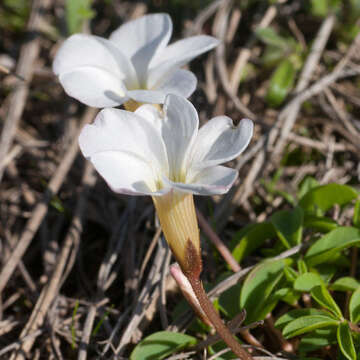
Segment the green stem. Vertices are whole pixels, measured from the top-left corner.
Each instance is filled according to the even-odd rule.
[[[225,325],[215,310],[203,287],[201,280],[198,277],[190,275],[188,279],[199,302],[201,307],[215,328],[219,335],[224,341],[239,358],[241,360],[253,360],[252,356],[245,350],[241,347],[240,343],[236,340],[234,336],[230,331]]]

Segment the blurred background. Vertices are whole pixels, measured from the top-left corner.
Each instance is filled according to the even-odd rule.
[[[78,152],[77,137],[80,129],[94,118],[97,110],[88,108],[66,95],[51,69],[53,59],[61,43],[73,33],[84,32],[106,37],[123,23],[148,13],[167,12],[175,24],[171,41],[198,34],[211,35],[223,40],[219,48],[193,61],[189,67],[198,77],[198,88],[190,99],[198,110],[201,124],[218,115],[228,115],[236,123],[246,116],[255,122],[255,134],[246,152],[230,165],[239,170],[240,178],[228,195],[195,199],[199,212],[204,264],[203,280],[210,290],[217,283],[225,284],[226,288],[214,293],[217,308],[225,319],[235,318],[245,303],[248,314],[248,324],[260,320],[266,323],[251,330],[242,329],[240,338],[265,358],[306,359],[346,359],[337,346],[336,338],[317,334],[321,341],[305,345],[298,338],[287,340],[273,322],[292,308],[312,307],[307,290],[299,287],[296,301],[291,301],[282,293],[270,301],[268,295],[280,289],[277,268],[270,269],[264,279],[271,282],[271,287],[258,289],[257,297],[246,300],[242,286],[227,280],[235,272],[245,269],[249,271],[261,261],[281,254],[300,242],[284,246],[273,214],[294,209],[303,195],[314,187],[331,183],[349,186],[329,189],[324,198],[340,195],[322,214],[328,216],[320,229],[304,223],[303,240],[352,222],[359,181],[360,127],[360,1],[356,0],[217,0],[95,1],[89,0],[1,0],[0,8],[0,359],[128,359],[136,344],[148,336],[162,330],[185,332],[191,337],[168,341],[170,349],[151,356],[133,355],[132,359],[233,359],[232,354],[216,355],[225,345],[218,343],[210,349],[203,344],[194,349],[187,346],[194,338],[205,340],[212,330],[194,318],[169,273],[169,264],[174,261],[162,239],[150,197],[128,197],[114,194]],[[358,273],[357,254],[343,253],[342,265],[329,264],[335,279],[347,274],[355,280]],[[340,302],[349,303],[349,294],[339,296]],[[229,249],[225,255],[218,250],[221,245]],[[247,236],[253,224],[262,224]],[[324,274],[325,270],[316,269],[315,273]]]

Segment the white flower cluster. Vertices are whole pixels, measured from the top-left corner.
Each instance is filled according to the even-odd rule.
[[[108,40],[94,35],[76,34],[67,39],[58,52],[54,61],[53,68],[65,90],[69,95],[90,106],[104,108],[98,115],[93,124],[85,126],[79,138],[81,151],[91,162],[115,192],[136,195],[162,196],[172,191],[202,195],[221,194],[227,192],[237,178],[237,170],[218,165],[236,158],[247,146],[253,134],[253,122],[244,118],[238,126],[234,126],[232,120],[225,116],[214,117],[200,129],[197,111],[187,99],[194,91],[198,82],[192,72],[180,68],[195,57],[217,46],[218,40],[210,36],[196,36],[184,39],[168,45],[172,31],[172,23],[168,14],[151,14],[126,23],[113,32]],[[133,112],[110,108],[130,102],[145,103]],[[150,104],[164,104],[162,111]]]

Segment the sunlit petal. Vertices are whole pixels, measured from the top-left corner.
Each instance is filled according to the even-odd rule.
[[[165,189],[158,191],[156,185],[156,175],[149,163],[138,157],[133,154],[119,151],[101,151],[91,156],[90,159],[96,169],[109,185],[114,192],[133,195],[162,195],[169,191]]]
[[[60,48],[56,55],[53,65],[53,70],[56,75],[60,75],[67,72],[73,71],[79,67],[94,67],[103,69],[121,79],[128,85],[135,86],[137,83],[135,70],[132,64],[126,56],[120,51],[118,47],[113,44],[108,40],[97,36],[82,34],[76,34],[67,39]]]
[[[67,94],[76,99],[89,106],[96,107],[111,107],[120,105],[127,100],[126,89],[121,79],[113,73],[107,71],[103,69],[89,66],[82,67],[78,67],[71,71],[63,73],[58,77]]]
[[[166,46],[170,38],[172,31],[172,21],[168,14],[150,14],[126,23],[121,26],[111,34],[110,38],[132,62],[137,72],[140,83],[144,83],[146,76],[149,62],[150,62],[154,55]]]
[[[148,87],[151,88],[159,86],[163,78],[168,76],[168,74],[184,65],[196,57],[214,48],[219,44],[219,40],[213,37],[204,35],[200,35],[178,41],[168,46],[162,51],[158,53],[150,64],[150,68],[148,78]]]
[[[209,121],[200,129],[191,155],[192,167],[197,168],[203,168],[223,163],[233,159],[243,152],[250,142],[253,132],[253,125],[252,121],[248,119],[244,119],[236,126],[234,126],[233,121],[229,118],[225,116],[219,116]]]
[[[189,152],[197,135],[199,122],[197,111],[189,101],[182,97],[174,95],[168,95],[166,98],[163,110],[165,115],[161,132],[163,140],[166,146],[169,165],[170,178],[180,181],[186,175],[187,157]]]
[[[162,111],[159,110],[156,106],[147,104],[145,104],[141,106],[135,111],[135,114],[143,118],[145,120],[143,121],[148,121],[158,132],[161,137],[161,131],[164,119],[164,115]]]
[[[195,75],[191,72],[187,70],[180,69],[176,70],[167,77],[162,80],[163,81],[155,90],[161,92],[166,95],[167,94],[173,94],[181,96],[187,98],[192,95],[196,88],[197,84],[197,80]]]
[[[214,167],[206,168],[197,174],[191,181],[184,183],[173,182],[169,181],[168,185],[180,191],[192,193],[196,195],[208,195],[223,194],[227,192],[231,187],[235,181],[239,173],[235,170],[227,167],[221,166],[216,166]]]
[[[128,96],[132,99],[139,103],[160,104],[164,103],[166,95],[167,94],[161,91],[147,90],[130,90],[132,91],[128,91]]]
[[[113,151],[125,152],[136,156],[142,159],[152,166],[157,173],[167,173],[168,169],[165,146],[157,130],[148,122],[134,113],[116,109],[104,109],[97,116],[93,124],[85,126],[80,135],[79,140],[80,147],[85,157],[91,158],[96,154],[100,152]]]

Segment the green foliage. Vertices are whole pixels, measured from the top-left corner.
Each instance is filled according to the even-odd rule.
[[[351,331],[347,322],[345,321],[339,325],[337,329],[337,339],[342,353],[347,359],[352,360],[357,360],[355,348],[352,336]]]
[[[302,292],[309,292],[316,286],[322,285],[325,283],[319,275],[315,273],[308,272],[301,275],[294,281],[294,285],[293,286],[295,290]]]
[[[240,231],[236,233],[232,243],[237,245],[234,246],[232,253],[235,259],[240,263],[244,257],[248,255],[257,248],[267,239],[276,236],[275,230],[271,223],[264,222],[257,224],[253,224]]]
[[[333,220],[329,218],[321,216],[312,215],[307,213],[304,218],[304,226],[305,228],[309,228],[320,232],[328,232],[338,227],[338,224]]]
[[[273,107],[279,107],[284,101],[293,88],[297,72],[298,72],[302,65],[303,49],[294,38],[280,35],[272,28],[268,27],[264,28],[256,28],[255,33],[256,37],[266,45],[262,58],[262,63],[267,67],[275,68],[271,76],[266,96],[267,104]]]
[[[307,192],[304,196],[300,199],[299,204],[303,209],[307,211],[316,213],[318,211],[322,214],[331,208],[336,204],[342,206],[357,198],[358,194],[354,189],[349,186],[333,183],[327,185],[316,187]]]
[[[248,226],[233,239],[233,252],[239,260],[256,250],[269,240],[273,241],[272,249],[262,250],[262,254],[274,256],[280,252],[302,243],[304,234],[310,237],[310,245],[302,255],[298,254],[291,259],[272,261],[266,260],[254,268],[245,280],[240,293],[240,307],[244,307],[248,314],[246,324],[262,319],[277,306],[278,302],[282,301],[292,305],[298,304],[302,293],[310,293],[313,308],[291,310],[276,321],[276,326],[281,329],[286,338],[301,336],[299,351],[308,359],[307,353],[336,343],[343,356],[351,360],[356,354],[357,335],[349,325],[360,321],[360,286],[357,280],[350,276],[339,277],[340,268],[349,266],[349,261],[343,254],[347,249],[360,244],[359,209],[360,205],[356,201],[353,222],[356,227],[341,226],[328,215],[335,205],[340,206],[340,211],[347,206],[351,206],[358,197],[358,193],[350,186],[337,184],[321,185],[314,179],[309,177],[302,182],[297,192],[298,201],[294,198],[294,208],[277,211],[265,222]],[[335,300],[329,289],[333,291],[353,291],[348,307],[349,319],[345,319],[341,307]],[[277,174],[274,175],[273,183],[264,184],[270,194],[276,193]],[[273,44],[279,39],[272,40]],[[232,303],[237,303],[233,298]],[[234,244],[237,239],[238,245]]]
[[[341,320],[343,319],[342,313],[338,306],[324,285],[318,285],[320,286],[315,286],[311,291],[311,296],[323,307],[333,313],[333,315],[337,318]]]
[[[327,312],[320,310],[312,308],[307,308],[305,309],[298,309],[289,311],[289,312],[282,316],[276,321],[275,326],[282,330],[286,326],[293,321],[305,316],[328,316]]]
[[[358,287],[358,288],[353,294],[350,300],[349,306],[350,318],[351,322],[356,323],[360,322],[360,287]]]
[[[173,353],[182,349],[188,346],[195,345],[197,341],[194,337],[184,334],[165,331],[156,332],[142,340],[135,348],[131,354],[130,360],[160,360],[165,358]]]
[[[30,2],[22,0],[2,0],[2,8],[0,8],[0,28],[7,29],[14,31],[19,31],[24,30],[26,25],[30,10]]]
[[[240,293],[242,285],[240,284],[236,284],[236,285],[232,287],[228,290],[220,295],[218,302],[218,304],[223,313],[225,313],[229,318],[233,318],[234,317],[241,312],[240,302],[239,301]]]
[[[289,338],[313,331],[313,330],[332,326],[337,326],[339,322],[330,316],[326,315],[310,315],[306,316],[302,316],[292,321],[285,326],[283,330],[283,334],[285,338]]]
[[[92,0],[66,0],[66,17],[67,29],[69,34],[73,34],[81,31],[84,21],[92,19],[95,15],[95,12],[91,8]]]
[[[310,176],[308,176],[302,181],[297,192],[297,195],[300,200],[306,193],[307,193],[312,189],[317,187],[320,186],[319,182],[314,178]]]
[[[76,317],[79,306],[79,302],[80,301],[76,300],[74,309],[72,314],[71,331],[71,345],[72,349],[75,349],[76,347],[76,331],[75,327]]]
[[[352,227],[338,227],[325,235],[318,240],[310,247],[305,256],[307,263],[311,265],[315,265],[320,264],[332,259],[335,256],[342,250],[360,243],[360,230]]]
[[[336,11],[340,3],[338,0],[311,0],[310,3],[310,11],[312,15],[320,17],[324,17],[328,15],[331,11]]]
[[[255,30],[255,35],[263,42],[268,45],[281,49],[286,50],[288,47],[288,41],[284,38],[280,36],[276,33],[276,31],[271,28],[267,27],[268,28],[259,28]]]
[[[303,335],[300,342],[299,347],[299,353],[305,353],[310,352],[318,349],[322,349],[325,347],[336,343],[336,335],[331,327],[327,329],[323,328],[321,329],[317,329],[308,334]]]
[[[281,105],[293,87],[295,79],[296,71],[294,66],[292,62],[288,59],[284,59],[276,68],[272,75],[270,79],[270,84],[266,96],[266,100],[269,105],[273,107],[277,107]]]
[[[314,179],[309,177],[302,182],[294,195],[286,194],[292,200],[287,203],[287,208],[276,211],[265,221],[255,224],[251,224],[237,231],[231,241],[232,254],[238,262],[245,262],[250,255],[260,259],[244,280],[222,293],[217,302],[217,307],[225,317],[232,318],[245,309],[247,314],[245,325],[264,319],[270,312],[274,315],[282,302],[296,308],[289,311],[278,319],[275,324],[282,332],[285,338],[299,337],[299,354],[302,359],[316,359],[316,351],[327,346],[337,347],[342,357],[349,359],[356,359],[355,354],[360,351],[360,336],[356,332],[356,325],[360,320],[360,283],[352,277],[348,276],[349,260],[348,252],[355,246],[359,246],[360,238],[358,193],[350,186],[337,184],[321,185]],[[354,206],[353,226],[343,226],[331,218],[332,208],[337,205],[340,212]],[[274,174],[271,181],[263,184],[271,199],[274,194],[279,195],[276,185],[281,174],[281,169]],[[289,258],[275,260],[270,258],[300,245],[302,249]],[[301,308],[303,294],[308,294],[311,307]],[[344,301],[344,291],[351,292],[349,302]],[[166,350],[168,355],[176,350],[176,345]],[[225,279],[230,273],[224,272],[219,278]],[[198,326],[197,332],[207,330]],[[220,349],[224,344],[220,343],[215,348]],[[274,43],[279,39],[271,39]],[[214,351],[214,346],[209,351]]]
[[[300,244],[302,238],[303,210],[299,207],[297,207],[293,210],[284,210],[276,212],[271,218],[271,223],[272,223],[279,238],[286,248],[290,248],[296,245]]]
[[[353,223],[355,227],[360,228],[360,200],[357,200],[355,204],[353,218]]]
[[[337,279],[331,286],[331,290],[340,291],[355,291],[359,286],[360,288],[360,283],[355,279],[351,277],[344,277]]]
[[[267,262],[260,264],[253,269],[244,282],[240,297],[240,304],[247,312],[246,322],[250,323],[258,320],[262,320],[276,305],[277,301],[270,298],[271,293],[284,275],[283,270],[288,261],[283,260],[279,260],[277,261]]]

